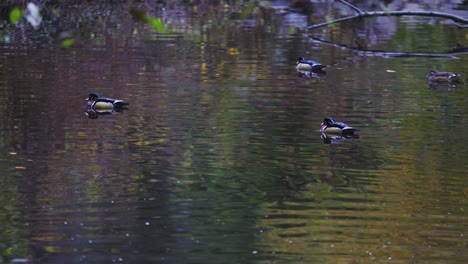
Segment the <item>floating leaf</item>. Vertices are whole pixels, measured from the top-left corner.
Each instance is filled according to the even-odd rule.
[[[149,24],[155,29],[160,32],[165,32],[165,27],[161,20],[158,18],[149,18]]]
[[[65,47],[69,47],[73,45],[74,44],[74,40],[71,38],[65,38],[67,39],[63,39],[61,43],[61,46],[67,48]]]
[[[12,24],[16,24],[19,20],[21,18],[22,12],[19,8],[15,7],[10,13],[9,15],[9,19]]]

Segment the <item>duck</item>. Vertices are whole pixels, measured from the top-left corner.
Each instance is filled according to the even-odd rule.
[[[428,74],[427,76],[429,84],[430,83],[447,83],[451,84],[462,83],[462,78],[460,74],[455,74],[457,73],[439,71],[435,70],[431,70]]]
[[[302,71],[320,71],[324,68],[326,67],[326,66],[318,62],[311,60],[307,60],[303,57],[299,57],[297,62],[296,65],[296,69]]]
[[[94,110],[109,110],[120,109],[127,105],[129,105],[129,103],[123,101],[123,100],[101,97],[98,93],[94,92],[90,93],[89,93],[87,98],[86,98],[89,109],[90,108]]]
[[[361,129],[355,128],[341,122],[337,122],[331,117],[326,117],[321,125],[320,133],[340,134],[347,135],[353,134]]]

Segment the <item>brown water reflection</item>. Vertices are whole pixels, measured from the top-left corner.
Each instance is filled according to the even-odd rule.
[[[466,147],[467,85],[429,88],[425,76],[433,68],[457,71],[468,77],[465,54],[457,60],[423,58],[391,59],[379,56],[358,56],[351,50],[309,40],[296,26],[317,18],[290,11],[271,9],[265,13],[253,11],[250,20],[235,12],[229,19],[207,7],[206,12],[213,16],[212,22],[199,19],[194,8],[187,17],[200,23],[190,27],[181,20],[168,20],[169,35],[156,34],[123,14],[123,32],[134,32],[117,36],[112,34],[121,7],[115,10],[107,27],[96,29],[78,45],[63,50],[45,44],[40,36],[28,43],[3,41],[0,49],[1,65],[0,166],[3,177],[0,198],[2,202],[0,240],[2,259],[43,263],[106,262],[141,263],[151,262],[196,263],[296,262],[300,263],[423,262],[462,263],[466,260]],[[85,96],[92,91],[131,102],[127,111],[88,119]],[[334,144],[325,144],[318,130],[325,115],[361,128],[358,138],[335,139]],[[426,31],[398,19],[394,33],[383,43],[392,49],[414,51],[419,48],[414,42],[406,43],[405,31],[418,41],[427,40]],[[300,54],[329,65],[325,75],[299,77],[293,65]],[[441,42],[433,47],[442,50],[463,38],[465,31],[442,35],[447,25],[435,23],[431,36]],[[171,8],[167,18],[177,18]],[[331,4],[321,7],[337,12]],[[281,24],[283,18],[288,20],[287,28]]]

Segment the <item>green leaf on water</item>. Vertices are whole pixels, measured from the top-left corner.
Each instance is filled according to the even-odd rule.
[[[162,22],[159,18],[154,18],[150,17],[149,19],[149,23],[153,28],[157,30],[157,31],[162,33],[166,31],[165,28],[164,24]]]
[[[67,48],[65,47],[69,47],[73,45],[74,44],[74,40],[71,38],[66,38],[62,40],[61,45],[61,46]]]
[[[9,17],[9,19],[12,24],[16,24],[18,22],[22,15],[22,11],[17,7],[16,7],[10,12]]]

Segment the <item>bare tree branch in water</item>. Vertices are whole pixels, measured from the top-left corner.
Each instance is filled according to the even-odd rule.
[[[367,17],[380,16],[426,16],[447,18],[454,21],[456,26],[460,28],[468,28],[468,19],[458,16],[447,13],[428,11],[378,11],[368,12],[360,10],[360,9],[344,0],[341,0],[342,3],[348,6],[357,12],[357,14],[327,22],[322,23],[314,25],[308,27],[308,31],[309,30],[345,21]]]
[[[372,56],[379,56],[389,58],[395,58],[418,57],[438,58],[443,59],[460,59],[453,55],[460,54],[468,54],[468,47],[458,46],[451,51],[443,53],[428,53],[406,52],[393,52],[373,50],[366,50],[356,49],[349,47],[345,45],[339,44],[329,41],[318,39],[320,38],[310,37],[315,41],[336,47],[342,49],[351,51],[359,55]]]
[[[310,30],[329,25],[355,19],[360,19],[365,17],[384,16],[426,16],[447,18],[454,21],[456,26],[460,28],[468,28],[468,19],[458,16],[446,13],[427,11],[375,11],[371,12],[363,11],[352,4],[344,0],[340,0],[340,2],[354,10],[358,14],[310,26],[306,29]],[[392,52],[377,50],[368,50],[364,48],[352,48],[348,46],[310,36],[310,38],[316,41],[337,47],[343,49],[349,50],[359,55],[374,56],[380,56],[390,58],[415,57],[444,58],[442,59],[459,59],[454,55],[459,54],[468,54],[468,47],[459,45],[450,51],[441,53],[428,53],[406,52]]]

